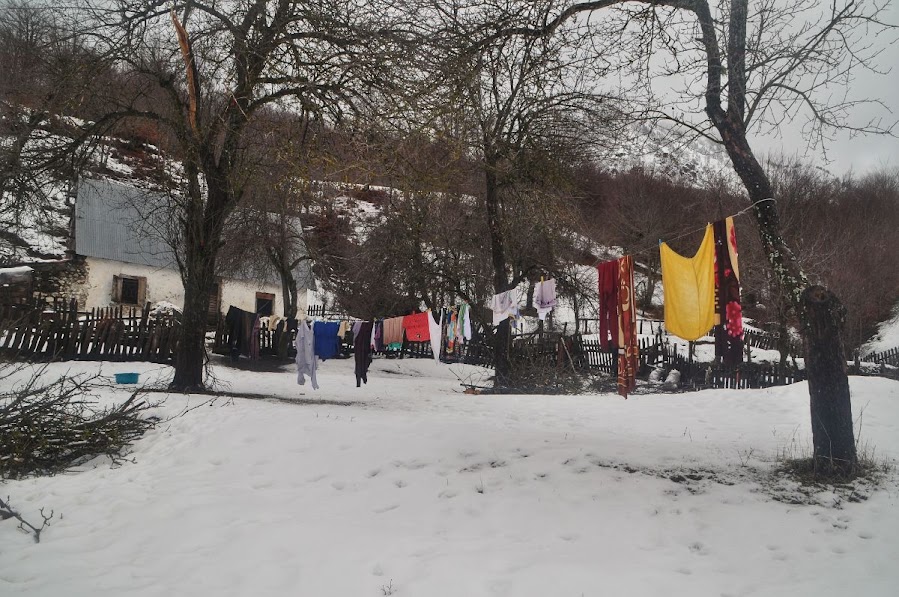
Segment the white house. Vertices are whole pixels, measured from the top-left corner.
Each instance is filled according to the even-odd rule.
[[[163,208],[167,198],[139,188],[107,180],[84,180],[79,183],[75,205],[74,230],[74,258],[83,260],[86,272],[78,293],[87,308],[117,305],[142,307],[147,303],[169,302],[179,307],[183,306],[184,291],[174,254],[166,239],[166,229],[171,226],[171,214]],[[219,313],[233,305],[243,310],[268,315],[283,315],[282,290],[278,279],[261,281],[224,276],[219,277],[210,300],[210,314]],[[298,309],[301,314],[306,310],[308,289],[315,287],[308,261],[303,261],[294,273],[298,286]]]

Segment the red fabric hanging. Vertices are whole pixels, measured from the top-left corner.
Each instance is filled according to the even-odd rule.
[[[743,345],[743,333],[742,316],[735,230],[732,217],[713,223],[715,247],[715,293],[716,325],[714,329],[715,343],[715,356],[720,357],[725,365],[734,366],[742,363]]]
[[[405,332],[407,340],[413,342],[421,342],[430,340],[430,332],[428,322],[430,314],[425,312],[411,315],[403,316],[403,328]]]
[[[598,311],[599,323],[599,341],[602,349],[618,350],[618,320],[619,264],[617,260],[603,263],[598,266],[599,307]]]

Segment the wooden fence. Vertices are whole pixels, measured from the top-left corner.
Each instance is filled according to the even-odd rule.
[[[872,353],[864,357],[859,358],[862,362],[866,362],[889,365],[899,367],[899,347],[876,353]]]
[[[137,309],[120,307],[95,309],[79,313],[75,302],[57,300],[50,303],[0,306],[0,353],[17,358],[36,360],[95,360],[173,362],[177,346],[178,322],[171,319],[150,317],[148,307],[138,314]],[[681,372],[680,387],[754,388],[793,383],[804,378],[804,372],[776,365],[745,363],[735,369],[713,364],[694,362],[689,354],[679,353],[676,346],[663,343],[657,337],[641,339],[639,376],[646,378],[653,368],[676,369]],[[553,367],[572,367],[582,371],[599,371],[612,376],[617,373],[617,355],[601,346],[597,340],[586,340],[580,335],[569,336],[541,332],[514,336],[511,349],[511,359]],[[441,352],[441,361],[494,367],[493,348],[483,340],[457,345],[452,353]],[[260,356],[276,356],[278,347],[286,342],[289,359],[295,356],[294,344],[295,330],[260,328]],[[405,342],[401,350],[384,353],[387,358],[433,358],[430,342]],[[215,329],[214,352],[227,354],[228,331],[221,319]],[[899,365],[899,348],[866,357],[865,361]],[[760,348],[769,346],[768,342],[777,340],[766,334],[751,333],[748,341]],[[352,334],[346,334],[339,357],[352,357]],[[657,322],[648,322],[646,330],[658,331]],[[314,316],[325,314],[320,307],[311,307]]]
[[[149,308],[145,308],[141,314],[134,308],[113,307],[94,309],[88,312],[79,312],[73,299],[66,305],[58,304],[46,306],[51,308],[37,308],[33,305],[10,305],[0,307],[0,352],[11,357],[39,361],[62,360],[91,360],[173,362],[178,336],[178,323],[169,318],[154,318],[149,316]]]

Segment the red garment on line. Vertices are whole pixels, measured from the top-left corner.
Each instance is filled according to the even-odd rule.
[[[618,370],[618,393],[625,398],[636,388],[636,376],[638,367],[639,351],[638,339],[636,327],[636,306],[634,294],[633,256],[625,256],[617,261],[619,285],[618,302],[618,327],[619,331],[618,340],[619,347]]]
[[[599,307],[598,311],[599,323],[599,341],[602,349],[610,348],[614,350],[618,349],[618,321],[619,267],[618,260],[603,263],[597,266],[598,272]]]
[[[413,342],[421,342],[430,340],[430,332],[428,323],[429,313],[425,312],[403,317],[403,328],[405,332],[407,340]]]
[[[742,316],[735,230],[732,217],[713,223],[715,247],[715,293],[716,325],[714,329],[715,343],[715,356],[721,358],[724,365],[735,366],[742,362],[743,346],[743,333]]]

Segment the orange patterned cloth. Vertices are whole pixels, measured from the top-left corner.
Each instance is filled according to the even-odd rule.
[[[636,306],[634,294],[633,256],[625,256],[618,260],[618,349],[619,353],[618,362],[618,393],[626,399],[630,392],[635,391],[639,354],[639,350],[636,326]]]

